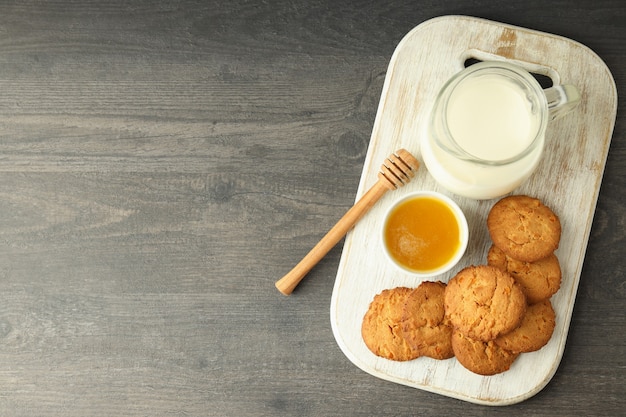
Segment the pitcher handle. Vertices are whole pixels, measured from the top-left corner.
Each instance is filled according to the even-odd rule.
[[[581,97],[579,90],[573,85],[565,84],[551,87],[543,90],[547,98],[550,120],[555,120],[563,116],[571,111],[580,103]]]

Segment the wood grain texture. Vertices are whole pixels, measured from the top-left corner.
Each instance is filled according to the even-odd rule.
[[[626,89],[626,9],[619,0],[549,4],[543,1],[335,2],[325,0],[121,2],[59,0],[47,2],[0,2],[0,403],[1,416],[290,416],[505,415],[590,416],[619,415],[624,410],[625,363],[624,270],[625,120],[619,111],[582,273],[563,360],[549,386],[528,401],[508,408],[485,408],[374,378],[352,365],[336,344],[330,324],[329,304],[342,246],[335,247],[311,272],[290,298],[278,294],[273,284],[302,257],[354,202],[389,61],[400,39],[417,24],[443,14],[469,14],[565,36],[591,47],[610,67],[620,92]]]

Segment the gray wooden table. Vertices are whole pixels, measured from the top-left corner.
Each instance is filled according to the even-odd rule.
[[[277,1],[61,2],[0,2],[0,416],[321,416],[480,415],[613,416],[626,414],[626,260],[624,256],[626,173],[626,121],[622,97],[565,352],[557,373],[545,389],[527,401],[502,409],[475,405],[380,380],[356,368],[337,347],[329,323],[329,303],[342,245],[338,244],[289,298],[279,294],[273,286],[353,204],[388,63],[397,43],[412,27],[434,16],[462,13],[566,36],[590,47],[605,61],[615,77],[618,92],[626,91],[626,8],[620,0],[577,1],[552,4],[543,0],[400,2]]]

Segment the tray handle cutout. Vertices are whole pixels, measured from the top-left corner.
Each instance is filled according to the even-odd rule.
[[[464,68],[468,67],[477,63],[484,61],[503,61],[520,66],[529,72],[539,83],[543,89],[546,89],[560,84],[560,77],[558,73],[555,69],[539,64],[522,61],[509,58],[499,55],[475,49],[470,49],[462,53],[460,57],[461,62]]]

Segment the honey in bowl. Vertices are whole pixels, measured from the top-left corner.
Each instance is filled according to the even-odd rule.
[[[383,242],[386,254],[395,264],[405,271],[419,275],[430,276],[445,272],[454,266],[462,256],[466,249],[468,237],[468,229],[466,220],[461,210],[454,201],[439,193],[425,191],[408,195],[391,207],[387,214],[383,229]]]

